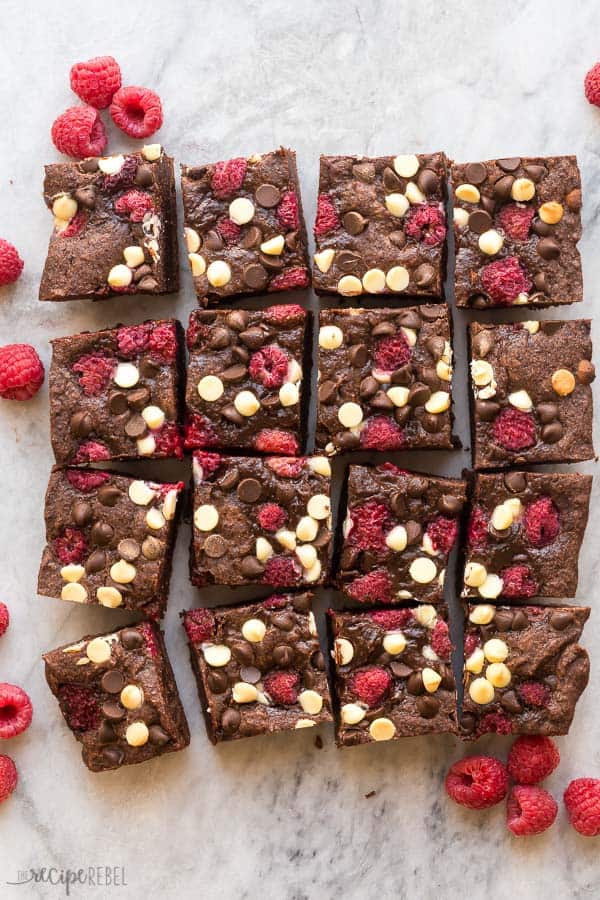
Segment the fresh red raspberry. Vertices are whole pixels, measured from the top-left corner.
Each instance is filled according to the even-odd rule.
[[[33,710],[30,699],[26,692],[19,687],[9,683],[0,683],[0,739],[8,739],[16,736],[28,728],[32,720]]]
[[[116,126],[129,136],[136,139],[146,138],[152,135],[162,126],[163,120],[162,107],[160,99],[156,93],[148,89],[136,86],[122,87],[114,94],[110,107],[110,114]]]
[[[298,476],[304,468],[305,460],[303,457],[296,458],[284,457],[276,457],[267,459],[267,465],[281,477],[294,478]]]
[[[138,168],[138,162],[135,156],[125,156],[123,164],[118,172],[113,175],[104,175],[101,182],[103,189],[110,193],[114,193],[118,191],[133,186]]]
[[[184,445],[185,449],[190,449],[215,446],[218,442],[217,436],[210,421],[206,417],[192,412],[184,426]]]
[[[308,286],[310,282],[307,268],[302,267],[295,267],[289,269],[274,277],[270,282],[268,286],[269,292],[290,290],[296,288],[303,288]]]
[[[231,196],[242,187],[247,168],[247,160],[244,158],[235,158],[225,161],[217,162],[214,167],[211,179],[211,185],[214,196],[221,200]]]
[[[80,530],[70,527],[66,527],[62,535],[54,539],[54,552],[63,564],[80,563],[85,558],[87,551],[87,543],[83,534]]]
[[[17,786],[18,776],[16,767],[12,759],[6,755],[0,755],[0,802],[6,800],[13,792]]]
[[[498,712],[492,712],[485,715],[480,721],[477,728],[477,735],[479,736],[490,733],[495,733],[501,735],[509,735],[512,731],[512,724],[510,719],[502,713]]]
[[[107,140],[105,128],[97,110],[90,106],[70,107],[54,121],[51,131],[52,141],[59,152],[78,159],[101,156],[106,148]]]
[[[359,602],[368,603],[388,603],[393,601],[393,597],[391,583],[388,572],[380,569],[381,570],[375,570],[357,578],[346,587],[346,591],[351,598]]]
[[[296,673],[284,671],[276,671],[267,675],[263,681],[264,689],[274,703],[287,706],[297,703],[298,693],[299,678]]]
[[[500,225],[508,236],[515,240],[523,241],[527,240],[534,213],[534,207],[522,207],[515,204],[508,204],[500,210],[498,217]]]
[[[287,322],[290,324],[294,324],[305,319],[307,311],[297,304],[281,304],[268,307],[264,311],[264,315],[267,321],[271,320],[277,323]]]
[[[165,457],[175,457],[178,459],[183,459],[183,442],[179,426],[173,423],[165,423],[159,430],[152,432],[155,442],[155,454]]]
[[[0,602],[0,637],[7,631],[9,624],[9,611],[7,607],[4,603]]]
[[[505,569],[500,572],[500,576],[503,582],[502,595],[507,598],[512,599],[529,598],[536,595],[538,591],[538,586],[529,567],[525,565],[515,565]]]
[[[474,633],[470,633],[465,635],[464,642],[464,649],[465,657],[468,659],[479,645],[480,643],[478,635]]]
[[[392,678],[387,670],[378,666],[371,666],[357,672],[352,676],[349,686],[351,692],[356,695],[359,700],[371,707],[376,707],[384,698],[391,688],[392,682]]]
[[[96,471],[85,471],[73,469],[66,470],[66,476],[71,485],[77,490],[85,493],[89,493],[98,488],[107,481],[110,477],[108,473]]]
[[[120,355],[127,357],[134,357],[148,349],[148,339],[151,326],[147,323],[138,325],[120,327],[117,332],[117,344]]]
[[[508,755],[507,767],[509,774],[514,781],[521,784],[534,785],[546,779],[557,767],[560,761],[559,751],[555,743],[549,738],[545,736],[524,735],[517,738]]]
[[[210,641],[214,633],[214,617],[211,611],[203,608],[187,611],[184,615],[184,626],[189,640],[193,643],[201,643]]]
[[[202,470],[202,478],[207,479],[219,468],[222,462],[222,458],[219,454],[200,451],[194,451],[193,456],[194,462],[200,466]]]
[[[503,800],[507,793],[508,787],[508,776],[505,766],[497,758],[480,755],[465,758],[453,764],[447,774],[445,781],[445,787],[448,794],[456,803],[471,809],[485,809],[493,806]]]
[[[35,349],[27,344],[11,344],[0,348],[0,397],[5,399],[23,401],[31,399],[39,390],[44,380],[44,367]]]
[[[385,533],[390,526],[390,513],[385,505],[372,500],[352,509],[350,514],[351,520],[351,529],[348,535],[348,540],[350,544],[363,550],[382,551],[386,550]]]
[[[404,229],[406,234],[410,237],[429,246],[437,246],[444,242],[446,232],[445,215],[443,209],[437,204],[419,204],[410,208],[406,217]]]
[[[146,650],[152,658],[158,658],[160,654],[158,642],[157,641],[155,629],[148,622],[144,622],[136,626],[143,636],[146,646]]]
[[[510,791],[507,802],[507,827],[515,836],[526,836],[539,834],[547,830],[555,821],[558,811],[558,806],[553,796],[543,788],[526,785],[514,785]]]
[[[217,229],[226,244],[231,244],[236,243],[239,239],[241,232],[240,226],[228,218],[223,218],[217,222]]]
[[[73,457],[72,462],[76,464],[106,460],[110,458],[110,451],[105,445],[98,441],[91,440],[81,443]]]
[[[412,619],[412,611],[409,609],[391,609],[389,610],[378,610],[369,614],[371,619],[377,623],[382,628],[386,631],[391,631],[400,630],[406,626]]]
[[[488,518],[486,513],[482,507],[478,506],[474,506],[471,511],[468,525],[467,536],[468,545],[472,548],[482,548],[487,545],[488,537]]]
[[[285,231],[294,230],[299,229],[299,215],[298,198],[295,191],[287,191],[282,194],[276,209],[276,213],[279,223]]]
[[[564,802],[570,822],[574,829],[583,836],[592,837],[600,835],[600,779],[588,778],[580,778],[571,781],[564,793]]]
[[[252,355],[249,365],[249,374],[253,380],[261,382],[266,389],[280,388],[286,379],[288,370],[288,355],[276,346],[268,345],[259,350]]]
[[[10,243],[4,239],[0,238],[0,287],[13,283],[18,279],[24,267],[24,263],[15,247]]]
[[[438,515],[427,524],[426,533],[429,537],[435,551],[442,553],[449,554],[456,540],[458,533],[458,521],[454,518]]]
[[[115,211],[120,215],[129,216],[130,221],[138,223],[143,221],[145,215],[154,209],[152,199],[148,194],[136,189],[131,189],[117,198],[114,204]]]
[[[287,519],[287,513],[282,507],[275,503],[269,503],[262,506],[258,513],[257,517],[259,525],[265,530],[271,532],[275,532],[283,527]]]
[[[173,323],[163,323],[151,328],[149,335],[149,350],[152,357],[165,362],[174,362],[177,356],[178,347],[176,327]]]
[[[515,301],[520,293],[528,293],[532,286],[531,280],[516,257],[510,256],[490,263],[481,270],[481,284],[483,289],[496,305],[510,305]]]
[[[539,548],[544,547],[551,543],[558,535],[560,528],[559,514],[557,508],[549,497],[541,497],[528,506],[524,513],[524,527],[528,541],[534,546]]]
[[[526,682],[518,686],[517,691],[519,697],[526,705],[538,708],[545,708],[548,704],[550,697],[550,690],[544,685],[538,682],[533,681]]]
[[[263,606],[268,609],[281,608],[287,605],[287,600],[285,596],[276,594],[269,597],[262,601]]]
[[[448,625],[445,621],[438,619],[431,634],[430,643],[432,648],[438,657],[444,661],[450,661],[452,650],[452,642],[450,638]]]
[[[105,356],[101,354],[86,354],[81,357],[73,364],[72,369],[79,377],[79,383],[83,391],[86,396],[95,396],[103,392],[110,382],[114,372],[116,363],[114,359]]]
[[[299,567],[291,557],[273,556],[266,561],[265,568],[262,578],[262,583],[276,587],[293,587],[299,584],[301,580],[302,574]]]
[[[83,211],[79,211],[70,221],[66,228],[59,232],[60,239],[64,239],[73,238],[83,231],[87,224],[89,216],[87,212]]]
[[[192,313],[189,319],[188,328],[186,334],[186,343],[189,351],[204,344],[210,333],[211,329],[208,325],[201,321]]]
[[[317,213],[314,228],[314,236],[317,238],[339,227],[340,225],[340,220],[332,201],[328,194],[323,193],[318,195],[317,208]]]
[[[596,63],[586,74],[584,82],[584,89],[586,98],[590,104],[600,106],[600,63]]]
[[[392,372],[409,363],[411,358],[411,350],[403,333],[400,331],[395,334],[383,338],[378,341],[374,353],[374,359],[377,366],[385,371]]]
[[[384,450],[400,450],[404,445],[404,436],[399,426],[392,420],[384,416],[376,416],[367,420],[365,426],[360,435],[360,444],[363,449]]]
[[[59,687],[58,697],[65,719],[72,730],[79,732],[94,730],[99,727],[101,720],[100,699],[98,694],[92,687],[68,683]]]
[[[121,86],[121,73],[119,65],[112,56],[103,56],[91,59],[87,61],[74,64],[70,71],[70,84],[73,91],[85,103],[97,109],[104,109],[108,108],[115,93]]]
[[[492,432],[494,441],[505,449],[514,452],[526,449],[533,446],[536,442],[536,428],[534,420],[531,414],[511,407],[505,407],[494,420]]]
[[[254,441],[254,448],[261,453],[272,454],[279,454],[291,456],[298,453],[299,449],[298,441],[294,435],[285,431],[277,429],[262,429],[257,435]]]

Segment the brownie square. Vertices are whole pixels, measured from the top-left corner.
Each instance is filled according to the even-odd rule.
[[[298,305],[280,305],[261,310],[197,310],[191,313],[187,335],[189,354],[186,391],[187,421],[185,443],[188,448],[208,447],[275,453],[298,454],[304,439],[307,400],[303,390],[304,374],[310,380],[310,315]]]
[[[457,306],[481,308],[526,305],[541,307],[582,301],[582,269],[577,245],[581,235],[581,179],[575,156],[502,159],[451,165],[454,204],[455,264],[455,298]]]
[[[465,739],[475,739],[484,733],[560,735],[568,732],[578,699],[588,683],[589,659],[587,651],[577,644],[590,612],[588,607],[498,607],[483,604],[469,607],[469,616],[465,631],[465,690],[460,724]]]
[[[143,762],[166,753],[181,750],[189,744],[190,736],[188,726],[166,650],[163,633],[153,624],[146,622],[103,635],[87,636],[76,642],[43,654],[47,683],[58,701],[66,723],[82,746],[82,760],[90,770],[96,772],[117,769],[123,766]]]
[[[157,619],[165,613],[183,482],[169,484],[137,479],[95,469],[55,469],[50,476],[45,503],[46,541],[38,577],[38,592],[43,595],[81,603],[97,603],[109,608],[121,607],[141,612],[147,617]]]
[[[309,592],[273,596],[261,602],[217,610],[197,609],[181,613],[189,641],[190,655],[209,738],[213,743],[315,726],[332,720],[331,705],[324,660],[321,652]]]
[[[578,558],[587,522],[592,476],[551,472],[539,473],[511,471],[504,474],[478,474],[474,481],[464,576],[463,596],[495,600],[502,597],[512,601],[541,597],[565,598],[575,596],[578,579]]]
[[[375,467],[351,465],[349,469],[346,516],[343,526],[343,540],[337,570],[337,584],[347,597],[361,603],[390,603],[415,599],[426,603],[440,603],[443,599],[444,576],[449,556],[458,536],[460,514],[466,499],[466,486],[463,480],[432,477],[400,469],[390,462]]]
[[[182,442],[179,425],[181,350],[182,328],[176,320],[169,319],[58,338],[52,341],[52,360],[49,378],[51,441],[57,463],[64,465],[118,459],[182,457]]]
[[[391,156],[371,158],[359,156],[321,156],[319,190],[314,230],[316,247],[313,283],[317,293],[336,293],[348,298],[365,294],[399,295],[404,294],[438,298],[442,297],[446,254],[446,234],[447,158],[443,153]]]
[[[294,151],[282,147],[276,151],[199,166],[182,166],[182,189],[186,240],[192,274],[199,301],[203,306],[217,303],[225,298],[306,287],[310,284],[306,234]]]
[[[320,312],[318,364],[318,411],[316,443],[329,454],[348,450],[453,449],[451,401],[452,357],[448,311],[444,305],[424,305],[405,309],[329,309]]]
[[[143,148],[139,152],[48,165],[45,170],[44,199],[54,216],[54,225],[39,291],[40,300],[62,301],[86,298],[100,300],[116,294],[163,294],[177,291],[179,287],[177,237],[177,219],[173,161],[157,143]]]
[[[592,393],[590,385],[596,374],[591,361],[590,320],[513,322],[497,325],[474,323],[470,324],[470,343],[472,396],[472,443],[475,468],[482,469],[538,463],[574,462],[593,458],[592,429]]]
[[[265,458],[221,457],[216,454],[196,451],[193,459],[194,499],[191,576],[195,585],[216,584],[233,585],[262,584],[280,588],[324,583],[327,579],[331,533],[330,489],[331,469],[326,457],[271,457]]]
[[[349,746],[377,741],[384,741],[425,734],[457,733],[457,697],[451,663],[452,643],[450,639],[446,609],[423,605],[409,608],[383,609],[367,612],[330,610],[328,620],[334,667],[333,689],[336,714],[336,739],[339,746]]]

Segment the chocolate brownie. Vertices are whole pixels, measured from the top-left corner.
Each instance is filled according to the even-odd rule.
[[[328,571],[331,530],[330,490],[331,470],[326,457],[269,457],[265,459],[244,457],[221,457],[216,454],[196,451],[193,458],[194,500],[191,570],[192,582],[197,585],[214,584],[234,585],[257,584],[293,588],[301,585],[325,583]]]
[[[186,395],[188,418],[185,443],[188,448],[211,447],[222,449],[242,449],[293,454],[299,453],[304,437],[307,399],[302,390],[304,372],[310,380],[309,314],[298,305],[280,305],[261,310],[197,310],[191,313],[187,335],[189,354]]]
[[[384,608],[371,612],[329,611],[328,620],[335,669],[333,685],[336,710],[336,737],[339,747],[425,734],[457,732],[455,681],[451,666],[452,643],[449,634],[446,610],[428,605],[407,608]]]
[[[143,148],[138,152],[52,164],[46,167],[43,198],[54,216],[54,225],[39,291],[40,300],[62,301],[87,298],[100,300],[116,294],[163,294],[177,291],[179,287],[176,205],[173,162],[157,143]]]
[[[349,469],[346,518],[343,527],[343,541],[337,569],[337,585],[349,598],[362,603],[389,603],[414,599],[429,603],[440,603],[443,598],[443,582],[449,555],[458,535],[460,514],[466,499],[466,484],[460,480],[427,476],[402,470],[391,463],[385,463],[376,467],[351,465]]]
[[[190,738],[188,726],[166,650],[162,631],[153,624],[146,622],[107,634],[87,637],[43,654],[47,683],[58,701],[66,723],[82,746],[82,757],[86,766],[95,773],[145,761],[169,752],[180,750],[189,744]]]
[[[331,309],[320,312],[319,350],[318,414],[316,444],[330,454],[347,450],[453,449],[451,403],[452,356],[448,311],[445,306],[424,305],[405,309]]]
[[[587,651],[577,644],[590,611],[587,607],[496,607],[487,604],[469,607],[469,618],[465,632],[465,693],[460,723],[465,739],[474,739],[485,733],[561,735],[568,733],[577,701],[588,683],[589,661]]]
[[[527,305],[542,307],[582,300],[582,270],[577,244],[581,236],[581,179],[575,156],[500,159],[453,165],[451,169],[454,202],[455,264],[455,298],[457,306],[482,308]]]
[[[178,503],[184,484],[157,483],[93,469],[54,469],[51,473],[45,504],[46,542],[38,577],[38,592],[43,595],[81,603],[96,603],[111,608],[122,607],[143,612],[145,616],[158,619],[165,613],[177,526]]]
[[[445,202],[447,194],[447,159],[442,152],[432,154],[389,156],[370,158],[359,156],[322,156],[320,162],[319,192],[314,230],[316,247],[313,283],[317,293],[337,293],[347,298],[365,294],[406,294],[438,298],[442,296],[446,254],[446,227]]]
[[[480,474],[475,476],[468,533],[468,546],[464,576],[463,596],[494,600],[501,597],[514,601],[538,596],[560,598],[575,597],[578,579],[578,557],[587,522],[592,477],[583,474],[541,473],[511,471],[503,474]]]
[[[182,166],[182,188],[186,241],[195,288],[200,302],[203,306],[233,297],[309,286],[307,241],[294,151],[282,148],[276,151],[199,166]]]
[[[49,380],[51,439],[56,461],[60,464],[76,464],[114,459],[182,456],[182,442],[179,425],[181,353],[182,328],[175,319],[148,321],[140,325],[118,327],[94,333],[85,332],[51,341],[53,351]]]
[[[189,641],[191,659],[209,738],[214,743],[251,736],[315,726],[332,720],[330,699],[324,660],[319,645],[314,617],[311,608],[312,595],[306,593],[273,596],[261,602],[218,610],[197,609],[181,613]]]
[[[591,360],[590,320],[554,321],[546,320],[495,325],[475,323],[470,324],[471,379],[473,388],[472,437],[474,468],[481,469],[537,463],[572,462],[593,458],[592,429],[592,393],[590,385],[596,374]]]

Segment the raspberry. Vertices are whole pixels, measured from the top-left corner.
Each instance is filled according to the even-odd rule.
[[[452,649],[452,642],[450,638],[448,625],[445,621],[438,619],[431,634],[430,643],[433,650],[440,659],[449,662],[451,657]]]
[[[0,287],[13,283],[18,279],[24,267],[24,263],[15,247],[10,243],[4,239],[0,238]]]
[[[282,194],[276,209],[276,214],[279,222],[284,230],[295,230],[299,228],[299,223],[298,200],[296,192],[292,191],[287,191]]]
[[[188,328],[186,334],[186,341],[187,347],[191,350],[202,345],[209,335],[211,330],[209,326],[197,319],[192,313],[189,319]]]
[[[192,413],[184,426],[184,445],[185,449],[192,449],[200,447],[206,447],[215,446],[218,442],[217,436],[214,431],[212,424],[203,415]]]
[[[275,503],[268,503],[261,507],[257,516],[259,524],[263,529],[270,532],[274,532],[283,527],[287,519],[287,513],[282,507]]]
[[[208,641],[213,637],[214,629],[214,618],[212,613],[207,609],[201,608],[188,611],[184,615],[184,626],[189,639],[193,643],[200,643]]]
[[[374,352],[374,358],[377,366],[385,371],[393,371],[409,363],[411,358],[411,350],[402,332],[397,332],[396,334],[385,337],[378,341],[377,345]]]
[[[145,215],[154,209],[152,199],[148,194],[136,189],[131,189],[117,198],[114,204],[115,211],[120,215],[124,215],[129,216],[130,221],[138,223],[142,222]]]
[[[261,602],[263,606],[268,609],[283,608],[288,602],[285,596],[281,595],[272,595]]]
[[[138,165],[137,159],[133,156],[126,156],[120,170],[113,175],[105,175],[102,180],[102,186],[105,191],[113,193],[131,186],[134,182],[137,173]]]
[[[277,347],[269,345],[254,353],[250,359],[249,368],[249,373],[252,379],[261,382],[266,389],[280,388],[287,376],[288,366],[288,357],[286,353]]]
[[[86,227],[88,220],[88,212],[80,211],[73,217],[66,228],[59,232],[60,238],[65,239],[71,238],[77,236]]]
[[[26,730],[31,723],[33,712],[31,701],[27,693],[17,686],[7,683],[0,683],[0,739],[8,739],[16,736]]]
[[[486,714],[480,721],[478,725],[477,731],[478,737],[484,734],[493,733],[504,735],[509,735],[512,731],[512,724],[509,718],[500,712]]]
[[[517,692],[522,702],[529,706],[537,708],[545,708],[550,698],[550,692],[547,687],[538,682],[526,682],[518,686]]]
[[[464,642],[464,649],[465,657],[468,659],[479,645],[479,639],[477,634],[471,633],[465,635]]]
[[[100,701],[98,693],[90,687],[66,683],[59,688],[58,698],[66,720],[70,728],[75,731],[82,732],[98,728],[101,720]]]
[[[505,449],[511,451],[520,451],[533,446],[536,442],[536,429],[534,420],[530,413],[506,406],[498,415],[494,421],[492,432],[494,441]]]
[[[243,183],[247,167],[247,160],[244,158],[235,158],[225,161],[217,162],[214,167],[211,179],[211,183],[213,194],[220,199],[224,199],[233,195],[236,191],[240,189]]]
[[[17,786],[18,776],[16,767],[12,759],[6,755],[0,755],[0,802],[6,800],[13,792]]]
[[[79,375],[79,383],[83,391],[86,396],[95,396],[101,393],[108,385],[115,369],[115,360],[107,357],[101,354],[86,354],[78,359],[72,366],[72,370]]]
[[[523,785],[516,785],[511,789],[507,803],[507,827],[515,836],[525,836],[539,834],[545,831],[552,825],[556,818],[558,810],[557,804],[553,796],[543,788]]]
[[[173,323],[163,323],[151,328],[149,335],[149,350],[153,358],[166,362],[174,362],[177,356],[178,347],[176,327]]]
[[[296,673],[283,671],[275,671],[266,676],[263,682],[264,688],[273,702],[282,705],[292,705],[297,702],[299,678]]]
[[[402,468],[391,462],[386,462],[376,466],[376,470],[383,472],[388,472],[392,474],[399,475],[408,475],[411,473],[407,470]]]
[[[445,781],[445,787],[448,794],[456,803],[471,809],[485,809],[493,806],[500,802],[506,795],[508,788],[508,776],[505,766],[496,758],[481,755],[464,758],[453,764],[447,774]]]
[[[529,598],[536,595],[538,591],[538,586],[532,575],[530,568],[525,565],[515,565],[505,569],[500,572],[500,576],[503,582],[502,595],[507,598],[511,599],[524,598]]]
[[[51,138],[58,151],[68,156],[80,159],[102,155],[107,143],[107,138],[104,125],[96,109],[90,106],[70,107],[54,121],[51,130]]]
[[[0,602],[0,637],[7,631],[9,624],[9,611],[7,607],[4,603]]]
[[[156,93],[148,89],[135,86],[121,88],[114,94],[110,107],[110,114],[116,126],[129,136],[136,139],[146,138],[152,135],[162,126],[163,120],[161,101]]]
[[[511,256],[493,262],[484,267],[481,272],[481,284],[483,289],[496,305],[510,305],[515,301],[520,293],[527,293],[532,287],[531,279],[522,267],[517,257]]]
[[[315,239],[339,227],[340,221],[336,210],[328,194],[323,193],[318,195],[317,208],[317,213],[314,228]]]
[[[154,628],[148,623],[144,622],[139,625],[138,628],[144,638],[147,651],[152,658],[157,658],[159,655],[159,648]]]
[[[152,432],[155,442],[155,454],[165,457],[175,457],[178,459],[183,459],[183,443],[181,433],[178,425],[171,423],[166,423],[159,430]]]
[[[474,506],[471,511],[468,524],[467,535],[467,539],[469,547],[474,548],[482,548],[486,546],[488,539],[488,520],[487,515],[481,506]]]
[[[97,109],[104,109],[108,108],[115,93],[121,86],[121,73],[119,65],[112,56],[94,57],[87,61],[74,64],[70,71],[70,86],[74,93],[87,104]]]
[[[524,513],[524,527],[528,541],[534,546],[540,548],[548,545],[555,539],[559,532],[560,526],[558,510],[549,497],[541,497],[527,507]]]
[[[134,357],[148,348],[148,338],[151,326],[148,324],[141,324],[139,325],[122,327],[117,330],[117,343],[119,352],[122,356],[129,357]]]
[[[200,451],[195,451],[193,455],[194,463],[202,469],[201,479],[208,479],[220,466],[222,462],[222,458],[219,454]]]
[[[360,437],[360,442],[363,449],[392,450],[397,450],[402,449],[404,442],[404,437],[402,431],[396,423],[384,416],[377,416],[367,420],[365,427],[362,431]]]
[[[592,837],[600,835],[600,779],[588,778],[580,778],[571,781],[564,793],[564,801],[570,822],[574,829],[583,836]]]
[[[264,310],[264,315],[267,320],[272,320],[278,323],[284,322],[295,323],[303,320],[306,316],[306,310],[297,304],[282,304],[269,307]]]
[[[445,214],[438,204],[419,204],[411,208],[405,220],[405,233],[416,240],[430,246],[435,246],[443,243],[446,233]]]
[[[240,237],[241,231],[240,226],[228,218],[222,218],[217,224],[217,229],[226,244],[236,243]]]
[[[370,707],[376,707],[383,699],[389,691],[392,684],[392,678],[387,670],[378,666],[371,666],[355,673],[350,681],[349,688],[359,699]]]
[[[75,464],[80,464],[86,462],[94,462],[110,459],[110,451],[105,445],[97,441],[86,441],[81,444],[73,457],[72,462]]]
[[[396,610],[378,610],[370,613],[370,617],[382,628],[386,631],[392,631],[404,628],[410,621],[412,617],[412,611],[409,609],[400,609]]]
[[[274,277],[270,282],[268,286],[268,291],[279,291],[290,290],[294,288],[300,288],[307,287],[310,281],[307,269],[302,267],[296,267],[289,269]]]
[[[524,735],[519,737],[512,746],[508,756],[507,767],[509,774],[514,781],[523,784],[531,785],[539,783],[549,776],[556,768],[560,761],[560,755],[556,745],[549,737]]]
[[[0,398],[22,401],[31,399],[38,391],[44,380],[44,367],[35,349],[27,344],[10,344],[0,348]]]
[[[533,207],[521,207],[515,204],[509,204],[500,210],[498,217],[500,225],[508,236],[515,240],[523,241],[527,240],[534,213]]]
[[[279,454],[292,456],[298,453],[299,449],[298,441],[294,435],[285,431],[276,429],[262,429],[257,435],[254,441],[254,448],[261,453],[274,454]]]
[[[381,570],[375,570],[357,578],[347,586],[346,591],[351,598],[359,602],[370,603],[388,603],[393,601],[391,582],[387,571]]]
[[[84,493],[88,493],[96,489],[106,482],[110,477],[108,473],[93,471],[84,471],[73,469],[69,469],[66,473],[67,479],[74,488]]]
[[[63,564],[80,563],[84,559],[87,552],[87,543],[83,534],[80,530],[68,526],[59,537],[55,538],[54,543],[54,552]]]
[[[600,106],[600,63],[596,63],[587,73],[584,80],[584,89],[586,98],[590,104]]]
[[[429,537],[433,546],[434,550],[445,554],[449,554],[456,540],[458,533],[458,523],[456,519],[440,515],[438,515],[427,524],[426,533]]]
[[[267,460],[267,465],[281,477],[296,478],[303,469],[305,464],[305,458],[274,457]]]
[[[291,558],[279,556],[273,556],[266,561],[265,568],[262,578],[262,583],[276,587],[292,587],[298,585],[301,580],[301,570]]]
[[[351,512],[351,529],[348,536],[349,543],[363,550],[385,551],[385,531],[390,525],[390,513],[384,504],[371,500],[364,504],[353,508]]]

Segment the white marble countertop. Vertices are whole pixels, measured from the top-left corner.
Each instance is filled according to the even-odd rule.
[[[153,87],[163,98],[166,122],[158,137],[179,162],[204,162],[288,145],[297,148],[308,221],[313,219],[319,152],[395,153],[443,149],[464,160],[519,154],[577,153],[583,170],[585,304],[564,310],[566,317],[591,316],[600,281],[598,199],[600,114],[583,99],[582,76],[598,55],[599,10],[592,0],[573,5],[555,0],[507,0],[503,3],[367,0],[363,3],[207,0],[167,3],[113,0],[43,4],[4,0],[0,9],[0,234],[16,243],[27,263],[22,279],[0,295],[0,343],[31,341],[49,363],[48,338],[155,315],[187,316],[196,303],[186,266],[180,295],[164,299],[40,304],[36,298],[51,222],[41,200],[42,164],[58,158],[48,136],[53,118],[76,100],[67,87],[71,62],[110,52],[121,62],[125,82]],[[0,748],[15,758],[21,775],[18,790],[0,809],[0,894],[4,897],[56,897],[65,893],[60,886],[6,886],[28,868],[124,867],[127,886],[72,888],[74,897],[182,897],[308,900],[315,898],[437,898],[464,893],[472,900],[538,896],[583,898],[599,895],[598,843],[580,838],[568,827],[563,809],[550,833],[519,842],[504,829],[502,805],[484,814],[465,812],[446,800],[442,787],[445,770],[465,749],[450,736],[336,751],[326,730],[321,751],[308,732],[211,747],[204,732],[178,612],[201,601],[186,575],[187,529],[180,535],[166,626],[168,645],[192,731],[191,748],[144,765],[98,776],[88,772],[44,682],[40,652],[86,633],[105,629],[127,617],[36,597],[36,573],[43,540],[42,502],[52,458],[49,444],[47,386],[30,404],[0,404],[0,537],[3,599],[11,606],[12,626],[0,644],[0,679],[22,684],[34,700],[34,721],[28,732]],[[600,774],[600,664],[600,618],[594,614],[583,639],[592,652],[591,683],[579,705],[570,737],[559,740],[564,762],[547,784],[559,796],[571,777]],[[598,553],[594,545],[600,524],[599,482],[583,555],[579,597],[597,606]],[[455,315],[458,368],[456,394],[459,431],[467,439],[464,314]],[[469,462],[466,451],[434,458],[404,456],[406,464],[456,474]],[[509,742],[495,737],[477,745],[504,754]],[[110,130],[111,149],[129,146]]]

